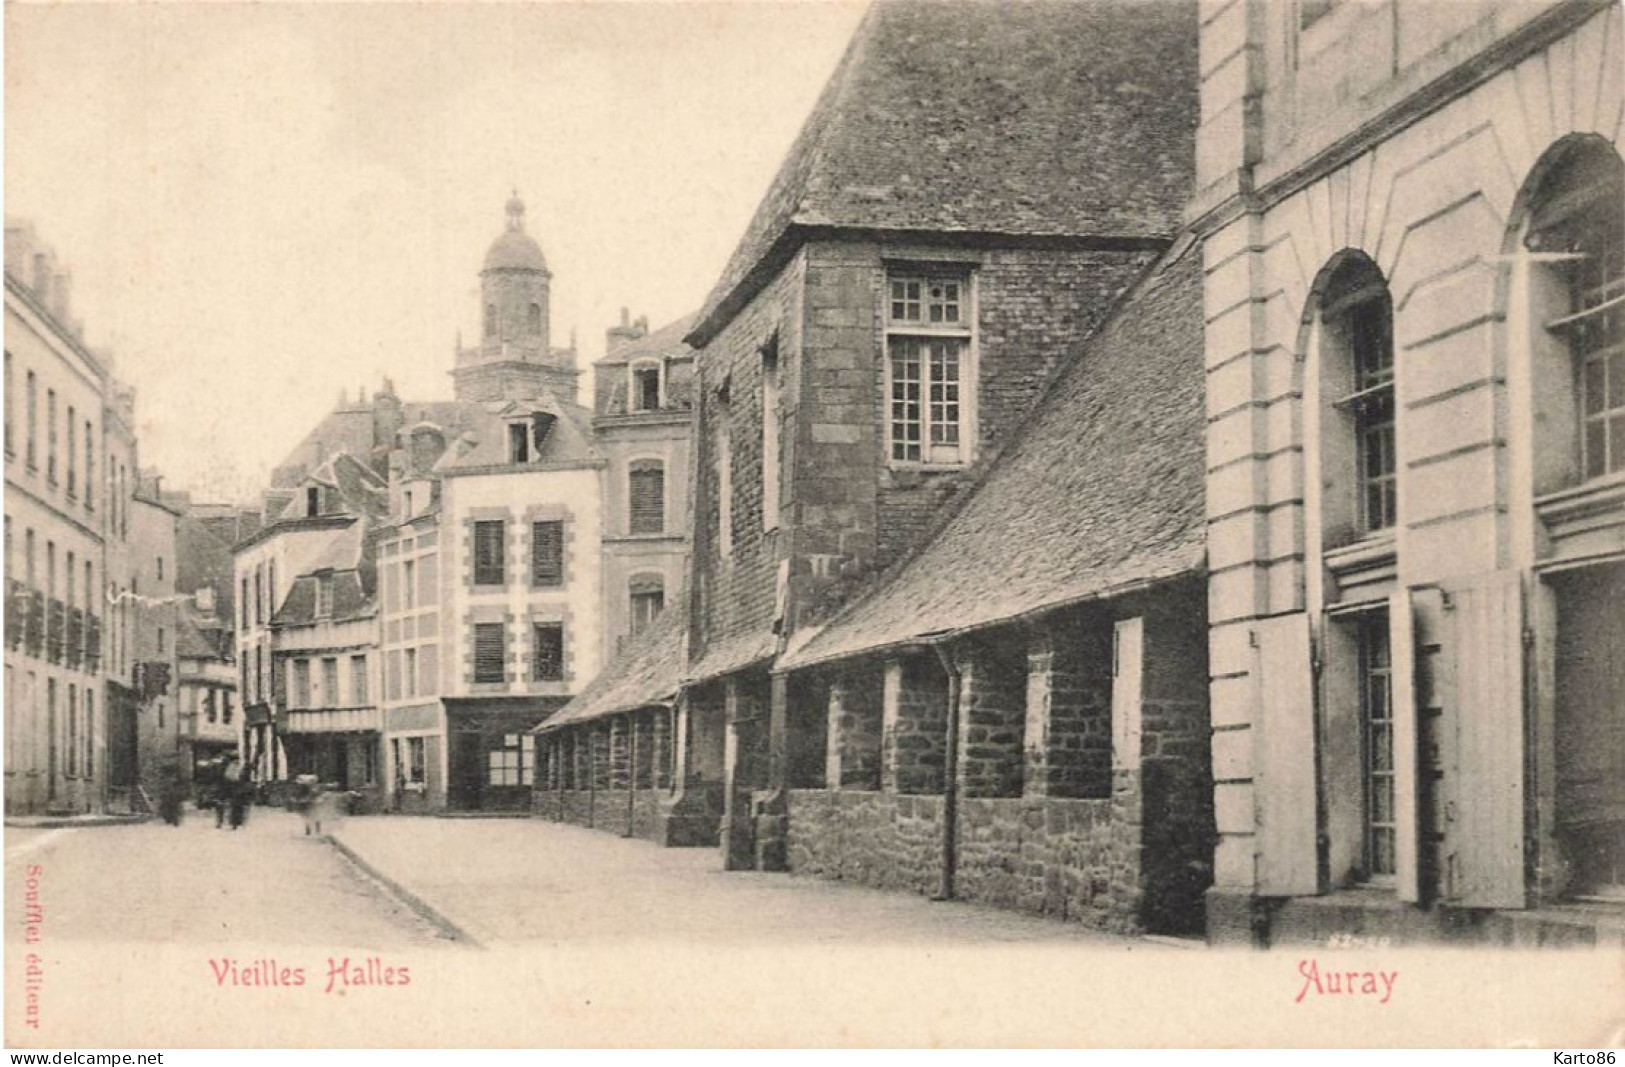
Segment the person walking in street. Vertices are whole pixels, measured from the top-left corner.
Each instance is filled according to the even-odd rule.
[[[224,785],[222,802],[229,807],[229,820],[231,829],[235,830],[241,827],[245,819],[248,797],[252,784],[241,762],[234,758],[228,763],[224,776]]]

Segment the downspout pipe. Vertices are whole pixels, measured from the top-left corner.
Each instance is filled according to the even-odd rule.
[[[943,785],[943,814],[941,822],[941,865],[938,889],[932,900],[946,901],[954,899],[957,862],[958,782],[959,773],[958,736],[961,674],[952,652],[942,643],[935,643],[931,646],[947,676],[948,682]]]

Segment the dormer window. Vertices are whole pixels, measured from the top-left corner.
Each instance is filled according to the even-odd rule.
[[[321,512],[319,487],[306,487],[306,503],[307,517],[318,517]]]
[[[530,427],[523,423],[510,423],[508,427],[509,449],[509,462],[517,464],[530,462],[531,457],[530,442]]]
[[[317,580],[316,591],[315,613],[318,618],[326,618],[332,615],[334,598],[333,575],[329,573],[318,576]]]
[[[659,361],[642,361],[631,365],[631,397],[630,410],[637,412],[659,410],[662,406],[661,388],[662,384],[662,369]]]

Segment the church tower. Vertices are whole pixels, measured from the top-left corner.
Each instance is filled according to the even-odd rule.
[[[516,193],[507,203],[505,229],[489,247],[481,273],[481,333],[478,345],[458,349],[454,378],[456,399],[479,401],[533,398],[547,392],[568,403],[577,401],[577,372],[574,349],[553,349],[550,343],[550,273],[539,243],[525,232],[525,206]]]

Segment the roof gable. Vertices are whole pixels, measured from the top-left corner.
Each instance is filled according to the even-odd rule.
[[[812,227],[1034,237],[1170,238],[1177,232],[1193,178],[1198,76],[1196,4],[1190,0],[1032,0],[1019,4],[968,0],[881,0],[873,6],[785,159],[701,312],[691,341],[702,345],[758,282],[772,258],[794,244],[796,229]]]

